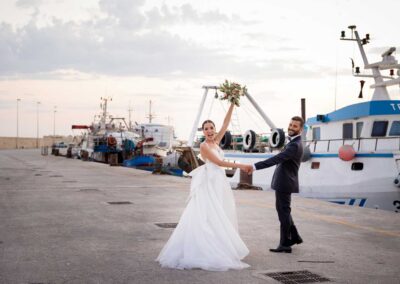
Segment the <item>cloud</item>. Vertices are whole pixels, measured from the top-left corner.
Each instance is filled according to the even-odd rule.
[[[17,0],[16,3],[15,3],[18,8],[36,8],[42,4],[42,0]]]
[[[83,74],[123,76],[175,77],[196,76],[219,76],[264,77],[273,78],[277,76],[313,77],[318,73],[311,70],[303,70],[304,63],[290,60],[244,60],[230,53],[222,47],[216,48],[184,38],[163,29],[164,25],[181,22],[202,23],[230,23],[232,18],[217,11],[198,12],[189,4],[171,8],[164,5],[142,12],[145,0],[100,0],[99,7],[105,16],[79,22],[61,20],[53,18],[48,25],[38,27],[34,19],[21,28],[14,30],[11,25],[4,23],[0,24],[0,79],[6,79],[22,77],[39,78],[53,78],[66,79],[76,78]],[[20,1],[19,5],[28,5],[26,1]]]
[[[145,16],[141,13],[140,8],[145,4],[146,0],[99,0],[99,6],[102,12],[113,18],[117,20],[119,25],[132,29],[137,29],[142,27],[145,23]]]

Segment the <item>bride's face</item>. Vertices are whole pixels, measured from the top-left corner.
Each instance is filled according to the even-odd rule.
[[[215,128],[213,124],[211,123],[206,123],[203,128],[203,134],[205,135],[206,141],[214,141],[215,137]]]

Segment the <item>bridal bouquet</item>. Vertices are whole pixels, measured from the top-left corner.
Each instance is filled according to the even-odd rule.
[[[240,97],[245,95],[247,94],[247,90],[246,86],[243,86],[243,88],[240,84],[233,82],[228,82],[228,80],[225,80],[225,82],[219,86],[219,90],[225,94],[219,99],[223,100],[227,100],[232,103],[233,103],[237,106],[240,106]]]

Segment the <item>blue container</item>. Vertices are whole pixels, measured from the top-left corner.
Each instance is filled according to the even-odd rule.
[[[151,156],[137,156],[139,157],[135,157],[129,160],[124,160],[123,165],[127,167],[135,167],[140,166],[151,165],[155,163],[155,158]]]

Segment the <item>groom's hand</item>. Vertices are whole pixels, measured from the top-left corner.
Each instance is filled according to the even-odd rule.
[[[251,175],[253,172],[253,166],[251,165],[246,165],[245,168],[245,173],[246,171],[248,175]]]

